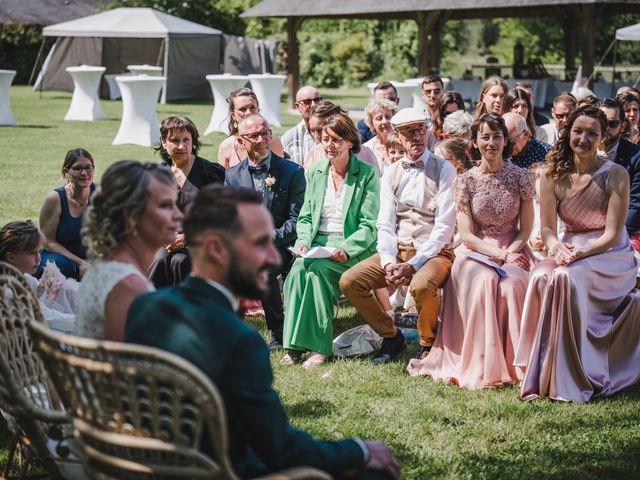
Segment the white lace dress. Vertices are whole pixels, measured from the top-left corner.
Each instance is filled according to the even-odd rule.
[[[99,261],[87,271],[81,281],[78,296],[78,309],[75,328],[76,335],[89,338],[104,339],[104,327],[106,314],[105,310],[107,298],[112,290],[120,281],[129,276],[136,275],[143,279],[147,284],[149,292],[154,290],[152,283],[132,264],[115,261]]]

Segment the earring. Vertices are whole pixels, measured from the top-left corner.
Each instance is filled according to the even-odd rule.
[[[238,122],[236,121],[234,121],[233,124],[234,129],[238,129]]]

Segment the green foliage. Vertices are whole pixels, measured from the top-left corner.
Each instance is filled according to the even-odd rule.
[[[40,26],[20,24],[0,24],[0,65],[4,69],[9,69],[17,71],[13,84],[26,84],[32,71],[42,40],[42,30]]]
[[[499,58],[502,63],[513,63],[514,46],[519,43],[523,44],[525,55],[525,62],[538,58],[547,63],[564,63],[564,33],[557,20],[548,18],[504,18],[492,20],[492,25],[497,29],[498,35],[497,41],[489,47],[490,52]]]

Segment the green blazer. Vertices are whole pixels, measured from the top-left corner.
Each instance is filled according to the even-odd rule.
[[[380,195],[380,188],[379,177],[373,167],[351,155],[348,167],[343,208],[344,241],[341,246],[350,258],[363,259],[370,256],[376,252],[377,231],[376,224],[379,209]],[[329,159],[325,159],[312,167],[308,175],[308,181],[305,193],[304,203],[298,217],[296,246],[302,245],[311,246],[319,228],[320,218],[330,167]]]
[[[253,478],[294,466],[307,465],[322,469],[339,478],[345,470],[363,468],[364,452],[354,440],[347,439],[334,442],[314,440],[310,435],[291,426],[278,395],[272,387],[272,374],[269,351],[261,335],[237,316],[227,298],[216,288],[201,278],[190,276],[176,287],[163,289],[140,296],[131,304],[125,329],[125,341],[159,348],[181,356],[195,365],[208,375],[219,390],[224,401],[229,429],[229,456],[239,478]]]

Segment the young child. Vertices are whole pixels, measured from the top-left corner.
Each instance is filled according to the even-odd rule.
[[[404,157],[405,153],[404,149],[400,143],[396,133],[392,131],[387,137],[385,144],[386,157],[390,164],[394,163]]]
[[[51,328],[72,334],[75,321],[75,296],[79,284],[74,280],[65,278],[60,272],[56,265],[52,263],[48,264],[39,282],[33,275],[36,271],[40,263],[40,255],[44,242],[44,237],[35,225],[30,221],[15,221],[7,224],[0,229],[0,261],[11,264],[24,274],[27,281],[38,298],[42,314]]]
[[[457,174],[460,174],[472,168],[474,164],[469,154],[471,146],[471,141],[455,137],[444,140],[436,146],[434,153],[438,156],[446,160],[452,164],[456,170]]]

